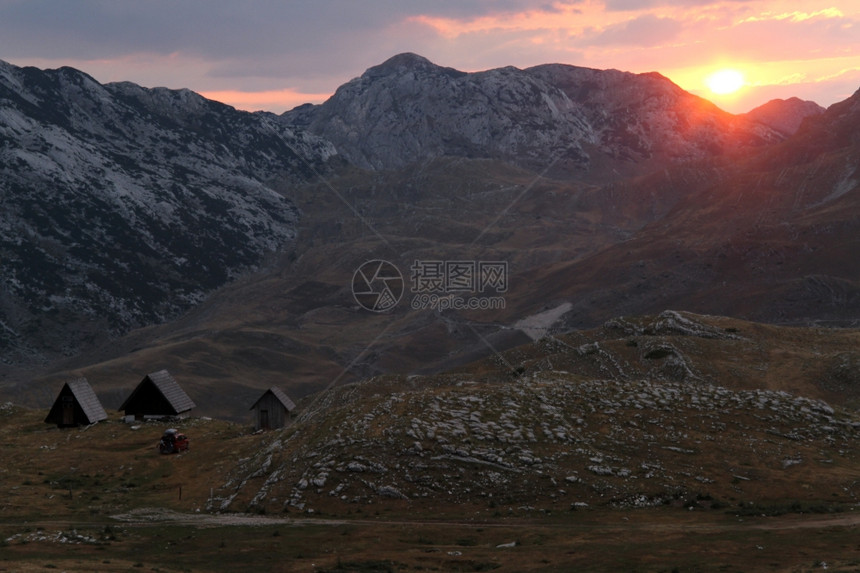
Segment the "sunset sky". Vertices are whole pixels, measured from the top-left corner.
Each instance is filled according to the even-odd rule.
[[[340,85],[399,52],[416,52],[441,65],[471,72],[510,65],[522,68],[550,62],[635,72],[658,71],[686,89],[711,100],[728,112],[744,112],[773,98],[801,97],[826,106],[848,97],[860,87],[860,3],[856,0],[588,0],[578,1],[526,0],[342,0],[286,1],[160,0],[136,1],[0,0],[0,58],[13,64],[52,68],[67,65],[83,70],[102,82],[128,80],[147,86],[185,87],[242,109],[281,112],[305,102],[321,103]],[[719,96],[708,89],[707,76],[728,68],[741,74],[744,84],[736,91]]]

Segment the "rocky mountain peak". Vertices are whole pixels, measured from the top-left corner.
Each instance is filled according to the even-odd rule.
[[[399,54],[339,88],[332,98],[318,106],[304,106],[280,116],[289,125],[300,126],[334,143],[341,154],[359,166],[372,169],[393,169],[441,156],[498,159],[541,171],[551,168],[555,172],[595,180],[604,175],[598,166],[613,163],[612,169],[634,174],[658,168],[665,163],[706,157],[737,146],[762,145],[785,138],[784,134],[756,122],[730,115],[705,100],[689,94],[659,73],[637,74],[615,70],[598,70],[559,64],[544,65],[522,70],[511,67],[468,73],[441,67],[416,54]]]
[[[513,68],[506,68],[471,74],[437,66],[415,54],[402,54],[391,59],[338,89],[332,98],[320,106],[304,107],[280,116],[289,125],[306,126],[310,131],[334,143],[340,153],[358,166],[374,169],[398,168],[419,161],[444,155],[497,158],[528,164],[544,163],[547,156],[578,165],[586,160],[581,144],[590,139],[589,127],[570,100],[558,89]]]
[[[749,118],[767,125],[787,135],[794,134],[799,128],[805,118],[819,115],[824,112],[824,108],[814,102],[802,100],[796,97],[785,99],[774,99],[752,110],[745,115]]]
[[[421,71],[426,72],[437,72],[451,69],[449,68],[444,68],[433,63],[425,57],[412,53],[407,52],[393,56],[381,64],[369,68],[363,75],[370,78],[375,77]]]

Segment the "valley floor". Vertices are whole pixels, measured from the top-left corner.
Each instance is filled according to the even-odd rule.
[[[106,519],[52,520],[0,524],[1,545],[0,571],[43,571],[48,568],[69,571],[321,571],[702,571],[857,571],[860,566],[860,545],[857,534],[860,512],[831,515],[789,515],[774,517],[740,517],[722,512],[692,512],[682,509],[612,510],[558,513],[534,518],[503,518],[485,522],[412,519],[383,507],[352,518],[280,518],[239,515],[209,515],[147,512]]]
[[[171,456],[158,455],[154,446],[166,424],[152,422],[133,427],[114,419],[88,428],[59,430],[42,422],[45,413],[7,405],[0,408],[0,445],[3,451],[0,486],[0,571],[329,571],[746,571],[857,571],[860,567],[860,514],[853,496],[811,491],[805,500],[781,499],[779,492],[740,502],[681,498],[657,507],[615,508],[595,503],[587,507],[545,501],[538,507],[504,501],[461,503],[439,498],[413,501],[378,497],[359,503],[322,504],[314,510],[272,505],[220,513],[205,510],[214,489],[224,484],[244,456],[261,451],[279,433],[253,435],[248,428],[220,420],[188,419],[181,426],[192,439],[191,451]],[[853,450],[843,468],[857,474]]]

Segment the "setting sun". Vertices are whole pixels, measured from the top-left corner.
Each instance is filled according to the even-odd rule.
[[[725,69],[713,73],[706,78],[705,82],[710,90],[715,94],[721,95],[733,93],[742,87],[745,83],[743,75],[738,71],[730,69]]]

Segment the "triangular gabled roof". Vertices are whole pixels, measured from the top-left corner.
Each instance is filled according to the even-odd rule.
[[[77,403],[80,407],[86,419],[86,423],[91,424],[107,419],[107,414],[86,378],[83,377],[66,382],[57,397],[45,421],[47,423],[58,423],[55,416],[59,415],[55,410],[61,408],[60,401],[61,397],[67,393],[71,393]]]
[[[270,393],[275,396],[278,401],[282,404],[287,411],[293,411],[296,407],[295,403],[282,391],[276,387],[270,387],[267,391],[263,393],[259,399],[251,406],[251,410],[255,409],[259,403],[266,395]]]
[[[168,403],[173,410],[172,414],[179,414],[190,410],[194,408],[195,404],[179,385],[167,370],[161,370],[156,372],[148,374],[138,385],[132,393],[119,408],[119,410],[127,410],[129,405],[133,403],[136,396],[150,385],[154,387]],[[154,415],[160,412],[153,412]]]
[[[88,419],[93,423],[107,419],[107,414],[95,393],[86,378],[79,378],[66,383],[80,405]]]

